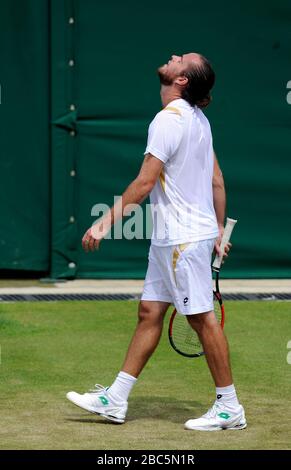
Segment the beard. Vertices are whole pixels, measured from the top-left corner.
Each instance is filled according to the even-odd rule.
[[[160,80],[161,85],[169,86],[173,84],[174,78],[167,74],[166,67],[167,69],[167,64],[164,65],[158,68],[157,72]]]

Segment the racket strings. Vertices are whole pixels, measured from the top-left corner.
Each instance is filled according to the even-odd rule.
[[[178,349],[186,353],[190,353],[203,349],[196,333],[190,325],[184,315],[176,314],[173,331],[172,332],[172,338],[177,348]]]
[[[214,297],[214,312],[218,322],[221,324],[222,315],[221,308],[219,301],[217,300],[215,296]]]
[[[181,314],[177,313],[173,324],[172,333],[172,339],[177,349],[185,354],[193,355],[194,354],[203,354],[203,348],[198,336],[187,320],[186,316]],[[214,312],[216,316],[218,323],[222,324],[222,311],[218,296],[214,293]]]
[[[193,339],[193,330],[189,325],[188,328],[186,332],[185,339],[185,343],[191,345],[196,342]]]

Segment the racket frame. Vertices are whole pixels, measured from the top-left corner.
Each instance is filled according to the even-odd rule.
[[[175,308],[171,315],[169,323],[168,331],[168,335],[169,341],[173,349],[179,354],[185,357],[189,358],[193,358],[200,357],[205,355],[204,351],[197,352],[192,354],[184,352],[177,347],[174,342],[172,334],[174,321],[175,318],[178,314],[176,308]],[[213,294],[214,298],[218,301],[221,311],[221,317],[220,324],[222,329],[224,328],[225,320],[225,311],[223,301],[221,294],[219,290],[219,275],[220,269],[212,269],[215,273],[215,290],[213,290]],[[193,333],[194,335],[194,330]]]
[[[216,255],[212,265],[212,272],[215,272],[215,289],[213,293],[214,298],[218,301],[221,311],[221,315],[220,324],[222,329],[224,328],[225,320],[225,311],[221,294],[219,288],[219,279],[220,269],[222,264],[224,248],[230,239],[233,229],[238,220],[235,219],[227,218],[225,228],[220,247],[222,253]],[[170,318],[168,330],[168,335],[169,341],[174,350],[182,356],[191,358],[204,356],[204,351],[192,354],[186,353],[177,348],[173,340],[172,333],[174,320],[177,314],[178,314],[176,308],[175,308]]]
[[[179,354],[183,356],[188,358],[192,358],[199,357],[205,354],[204,351],[203,351],[196,353],[191,354],[183,352],[183,351],[176,347],[176,346],[173,340],[172,333],[173,325],[176,315],[180,315],[177,312],[176,307],[171,315],[170,322],[169,320],[168,335],[169,341],[173,349]]]

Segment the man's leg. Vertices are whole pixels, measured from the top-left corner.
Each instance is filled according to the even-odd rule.
[[[197,333],[201,342],[202,343],[208,365],[215,383],[216,387],[226,387],[233,383],[229,355],[227,340],[220,325],[217,321],[214,312],[209,312],[200,314],[187,316],[188,321],[192,327]]]
[[[139,305],[138,316],[138,323],[127,352],[126,357],[121,370],[126,373],[137,378],[140,373],[146,364],[148,360],[158,345],[162,331],[164,317],[170,304],[165,302],[153,301],[148,301],[142,300]]]
[[[125,361],[121,370],[110,388],[105,388],[99,385],[93,391],[81,395],[75,392],[69,392],[66,397],[76,405],[86,410],[100,415],[116,423],[123,423],[126,417],[128,402],[127,404],[128,397],[139,375],[158,344],[162,330],[164,317],[170,303],[155,301],[141,301],[139,306],[137,326],[126,355]]]
[[[128,349],[125,360],[121,369],[115,380],[107,392],[112,401],[127,402],[130,393],[140,373],[146,364],[148,360],[158,345],[162,332],[164,316],[170,304],[165,302],[155,301],[150,301],[142,300],[139,305],[137,326]]]
[[[243,429],[247,426],[243,408],[238,401],[234,385],[233,386],[227,340],[217,320],[213,311],[210,312],[187,316],[187,320],[198,335],[204,350],[207,362],[216,386],[216,400],[213,407],[204,415],[201,418],[188,420],[185,424],[185,428],[190,430],[213,431],[224,429]]]

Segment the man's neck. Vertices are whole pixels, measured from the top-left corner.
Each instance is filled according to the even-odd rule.
[[[161,99],[163,107],[165,107],[172,101],[181,98],[179,91],[171,86],[161,85],[161,92],[160,90]]]

